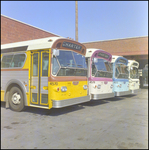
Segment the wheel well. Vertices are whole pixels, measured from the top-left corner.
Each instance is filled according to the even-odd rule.
[[[11,84],[7,87],[6,92],[5,101],[7,101],[9,97],[9,93],[12,87],[18,87],[21,91],[24,96],[22,89],[18,84],[14,83]]]
[[[22,92],[23,93],[22,89],[18,84],[14,83],[13,83],[9,85],[6,91],[6,92],[10,91],[12,87],[18,87]]]
[[[7,103],[8,100],[10,91],[12,87],[18,87],[21,91],[23,95],[24,99],[24,102],[26,106],[27,104],[27,98],[24,90],[26,89],[22,89],[24,88],[20,85],[16,83],[12,83],[6,88],[5,97],[6,98],[4,98]]]

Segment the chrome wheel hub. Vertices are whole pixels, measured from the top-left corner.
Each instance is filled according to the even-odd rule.
[[[12,96],[12,102],[15,104],[20,104],[21,97],[20,94],[16,93],[15,92]]]

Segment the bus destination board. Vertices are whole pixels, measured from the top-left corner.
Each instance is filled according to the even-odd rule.
[[[62,47],[64,47],[75,50],[81,51],[82,47],[82,46],[72,43],[68,42],[63,42]]]
[[[104,53],[99,52],[98,55],[99,56],[103,58],[104,58],[108,59],[109,57],[109,55]]]

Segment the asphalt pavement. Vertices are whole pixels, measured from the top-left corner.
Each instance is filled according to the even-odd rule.
[[[100,149],[148,149],[148,89],[140,89],[139,94],[100,100],[92,101],[76,105],[63,108],[53,108],[49,110],[39,108],[27,107],[26,111],[20,112],[16,112],[5,108],[5,103],[1,102],[1,148],[4,149],[46,149]]]

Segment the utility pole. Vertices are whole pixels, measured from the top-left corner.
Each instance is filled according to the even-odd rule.
[[[78,3],[79,2],[75,1],[75,7],[76,5],[75,13],[76,17],[75,22],[75,40],[78,41]]]

